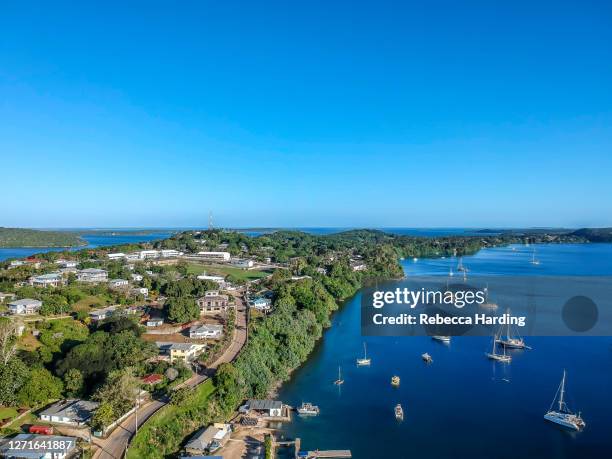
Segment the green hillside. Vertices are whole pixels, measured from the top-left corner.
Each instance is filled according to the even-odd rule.
[[[71,247],[84,245],[85,243],[79,236],[73,233],[60,231],[49,231],[15,228],[6,228],[0,227],[0,247],[8,248],[13,247]]]

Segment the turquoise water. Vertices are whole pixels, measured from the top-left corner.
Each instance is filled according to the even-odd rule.
[[[147,242],[166,238],[170,236],[171,232],[157,232],[146,234],[136,234],[122,233],[115,235],[106,234],[102,235],[98,234],[86,234],[81,237],[89,243],[86,246],[78,247],[71,250],[79,250],[87,248],[92,248],[130,243],[134,243]],[[67,250],[64,248],[41,247],[37,248],[0,248],[0,261],[12,258],[24,258],[34,254],[52,251],[62,251]]]
[[[490,345],[490,338],[471,337],[454,338],[449,346],[424,337],[360,337],[360,294],[357,294],[333,318],[333,324],[307,363],[297,370],[279,392],[279,399],[294,406],[306,400],[318,404],[322,414],[315,418],[297,418],[283,427],[282,434],[287,438],[301,437],[303,449],[351,449],[354,458],[448,458],[461,457],[484,458],[562,458],[609,457],[612,446],[611,428],[612,424],[612,337],[572,338],[528,337],[527,342],[535,349],[530,351],[514,351],[511,365],[495,363],[483,357]],[[536,247],[541,264],[536,267],[528,263],[532,247],[486,249],[463,261],[473,274],[612,275],[612,244],[567,245],[540,245]],[[568,403],[575,411],[581,411],[588,427],[582,432],[569,432],[542,420],[557,390],[564,367],[568,372]],[[403,261],[407,274],[444,274],[458,262],[454,259]],[[372,367],[356,367],[355,360],[362,352],[362,341],[367,341]],[[393,407],[401,402],[406,416],[403,422],[395,421]],[[343,370],[344,386],[334,386],[339,364]],[[393,374],[401,376],[401,386],[395,390],[389,383]],[[429,352],[435,361],[427,367],[419,355]]]

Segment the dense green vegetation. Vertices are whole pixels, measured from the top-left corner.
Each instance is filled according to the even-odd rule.
[[[183,438],[200,426],[208,424],[218,418],[220,413],[212,396],[216,390],[213,381],[209,380],[196,387],[194,390],[185,389],[182,400],[167,405],[157,413],[141,428],[131,444],[127,456],[129,458],[164,458],[169,452],[176,451],[180,448]]]
[[[18,228],[8,228],[0,227],[0,247],[74,247],[87,244],[77,235],[69,232],[59,231],[46,231]]]

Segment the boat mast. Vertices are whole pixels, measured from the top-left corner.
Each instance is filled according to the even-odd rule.
[[[564,395],[565,387],[566,371],[564,368],[563,375],[560,390],[559,407],[559,411],[563,412],[564,410]]]
[[[363,343],[364,347],[364,360],[367,359],[367,353],[366,344],[365,342]]]

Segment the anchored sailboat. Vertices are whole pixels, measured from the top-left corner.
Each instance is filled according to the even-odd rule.
[[[506,335],[503,339],[501,329],[498,337],[496,338],[496,342],[505,348],[520,349],[532,349],[526,345],[523,338],[519,336],[512,336],[510,322],[509,320],[506,329]],[[508,308],[507,313],[510,314],[510,310]]]
[[[462,272],[468,271],[467,270],[467,269],[463,264],[462,257],[460,257],[458,263],[457,267],[457,271]]]
[[[344,382],[341,375],[341,368],[339,365],[338,370],[338,379],[334,381],[334,384],[337,385],[342,385]]]
[[[539,265],[540,263],[540,262],[536,257],[536,253],[535,248],[534,246],[532,253],[532,257],[531,264],[535,265]]]
[[[544,416],[544,419],[568,428],[576,430],[580,430],[585,427],[586,424],[582,418],[580,413],[576,414],[572,413],[567,406],[564,399],[565,397],[565,390],[566,372],[564,369],[562,379],[560,385],[548,411]],[[558,411],[552,409],[557,399],[557,395],[559,395],[558,404]]]
[[[363,343],[364,349],[364,357],[362,358],[358,358],[356,361],[357,365],[360,366],[369,366],[371,363],[371,359],[367,357],[367,353],[366,344],[365,342]]]
[[[394,412],[395,410],[395,416],[397,420],[403,420],[404,418],[404,413],[401,404],[397,404],[395,407]]]
[[[510,363],[511,361],[511,357],[510,355],[506,355],[505,351],[505,347],[503,347],[503,354],[498,354],[496,350],[496,348],[497,336],[495,336],[493,340],[492,349],[491,353],[485,353],[486,356],[490,359],[498,361],[505,363]]]

